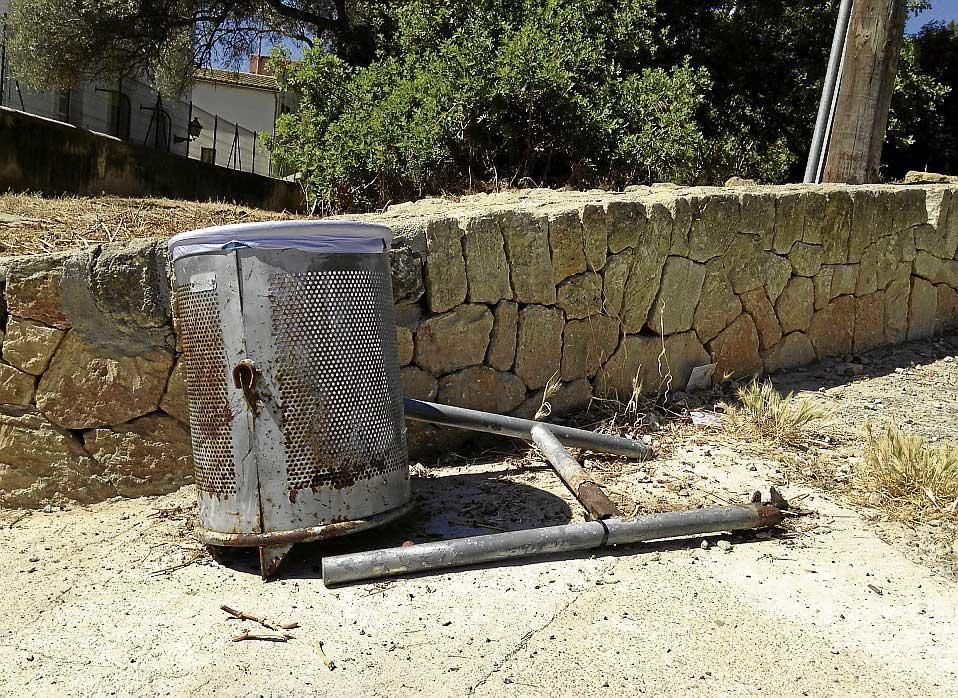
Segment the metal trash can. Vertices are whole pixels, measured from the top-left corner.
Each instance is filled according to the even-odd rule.
[[[409,505],[410,488],[389,259],[391,232],[387,227],[353,222],[290,221],[213,227],[177,235],[168,243],[175,276],[173,304],[185,365],[201,541],[212,546],[259,546],[263,578],[273,573],[293,543],[332,537],[382,524],[405,513]]]

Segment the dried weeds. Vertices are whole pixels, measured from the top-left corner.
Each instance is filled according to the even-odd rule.
[[[30,193],[24,194],[0,193],[0,255],[6,256],[35,254],[86,247],[105,242],[120,242],[147,237],[168,238],[177,233],[199,228],[226,224],[289,219],[296,216],[225,203],[203,203],[166,199],[74,196],[48,197]]]

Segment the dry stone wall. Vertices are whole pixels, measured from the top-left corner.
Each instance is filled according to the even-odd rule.
[[[799,366],[819,359],[954,331],[958,324],[958,186],[809,186],[685,189],[667,186],[633,188],[623,193],[534,190],[402,204],[369,219],[389,224],[397,235],[391,257],[402,384],[408,396],[522,416],[534,415],[550,380],[562,384],[550,403],[554,415],[585,407],[594,396],[627,401],[636,385],[646,392],[686,390],[694,368],[713,365],[711,381],[740,379]],[[149,240],[73,252],[0,260],[0,505],[31,506],[58,499],[83,501],[166,492],[190,481],[191,470],[185,383],[171,320],[164,242]],[[410,424],[410,443],[419,451],[442,446],[449,435],[428,426]]]

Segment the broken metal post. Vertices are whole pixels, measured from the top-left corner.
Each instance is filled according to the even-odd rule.
[[[582,467],[561,444],[551,431],[551,426],[539,424],[531,428],[531,437],[542,453],[552,466],[570,491],[583,506],[594,520],[600,520],[623,516],[623,514]]]
[[[539,422],[474,410],[405,398],[404,403],[405,416],[409,419],[470,430],[497,434],[528,440],[532,440],[531,431]],[[651,449],[641,442],[626,438],[558,425],[548,425],[551,432],[564,446],[618,455],[643,460],[651,458]]]
[[[745,504],[649,515],[629,521],[616,519],[580,523],[426,543],[410,546],[328,557],[323,559],[323,581],[329,585],[519,558],[593,549],[609,545],[625,544],[718,532],[768,527],[781,523],[782,515],[778,508],[760,503]]]

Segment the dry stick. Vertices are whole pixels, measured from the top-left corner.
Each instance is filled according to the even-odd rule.
[[[281,630],[288,630],[298,628],[299,622],[284,623],[274,623],[264,616],[259,616],[234,609],[225,605],[221,605],[221,609],[235,618],[241,620],[246,620],[258,623],[268,629],[276,631]]]
[[[323,641],[316,641],[315,646],[322,662],[328,669],[328,670],[332,671],[336,668],[336,664],[332,660],[328,658],[323,649],[324,645]]]
[[[293,636],[287,633],[261,633],[255,634],[245,630],[244,632],[231,638],[231,642],[238,642],[248,640],[254,640],[276,642],[286,642],[291,639],[293,639]]]

